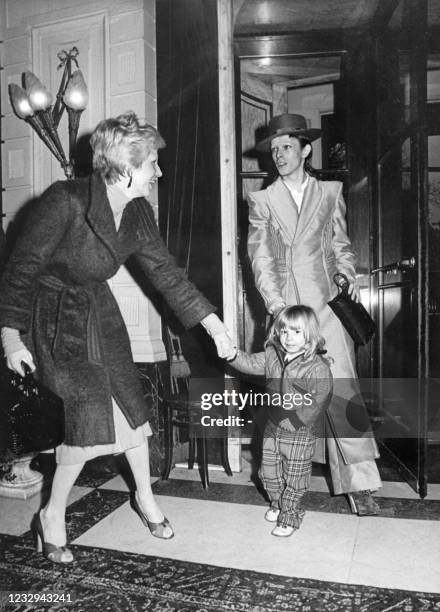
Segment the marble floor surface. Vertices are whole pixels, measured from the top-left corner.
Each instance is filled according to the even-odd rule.
[[[130,506],[129,490],[130,483],[125,476],[111,471],[98,475],[81,475],[69,498],[68,529],[70,542],[81,547],[92,547],[224,567],[270,573],[282,577],[306,578],[345,584],[440,593],[440,485],[431,485],[428,499],[420,500],[408,485],[402,482],[387,482],[375,495],[382,508],[380,516],[361,518],[351,514],[345,498],[330,498],[326,479],[319,475],[313,476],[311,490],[305,499],[306,515],[301,529],[290,538],[282,539],[270,536],[271,525],[263,519],[267,503],[253,481],[250,464],[243,460],[243,471],[230,477],[220,470],[210,470],[210,488],[203,490],[197,470],[174,468],[167,483],[156,479],[154,486],[160,504],[175,529],[175,537],[168,541],[152,538]],[[0,533],[29,538],[30,521],[39,504],[38,496],[26,501],[0,498]]]

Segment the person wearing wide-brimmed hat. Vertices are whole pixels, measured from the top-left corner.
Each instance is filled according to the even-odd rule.
[[[311,143],[321,136],[321,129],[309,127],[303,115],[288,113],[271,118],[265,137],[256,144],[257,151],[271,153],[279,176],[268,188],[249,194],[249,221],[248,250],[257,287],[263,298],[267,311],[274,316],[286,305],[304,304],[313,308],[318,316],[323,337],[326,341],[329,357],[333,358],[332,371],[335,382],[335,395],[328,412],[326,439],[316,448],[315,461],[324,462],[327,447],[334,493],[348,495],[353,511],[359,514],[376,514],[379,508],[370,493],[382,485],[375,461],[379,454],[371,431],[348,435],[346,412],[348,401],[359,393],[353,342],[327,303],[337,294],[337,288],[332,279],[336,271],[345,274],[350,282],[349,292],[355,300],[359,298],[355,282],[355,256],[347,233],[345,204],[342,193],[342,183],[338,181],[319,181],[310,174]],[[361,402],[356,408],[362,413],[365,409]]]

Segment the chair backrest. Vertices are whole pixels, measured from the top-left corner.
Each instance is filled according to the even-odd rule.
[[[186,390],[188,390],[191,373],[190,367],[183,354],[180,338],[171,330],[169,326],[166,326],[166,341],[168,358],[170,375],[170,380],[171,392],[177,395],[180,391],[180,386],[179,382],[183,384]]]

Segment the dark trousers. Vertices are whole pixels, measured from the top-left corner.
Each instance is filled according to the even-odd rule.
[[[310,486],[312,467],[312,459],[315,448],[316,438],[313,430],[305,426],[295,431],[290,431],[282,428],[269,421],[264,431],[262,463],[259,475],[270,499],[272,508],[280,510],[277,523],[279,525],[299,528],[305,512],[300,506],[301,499]]]

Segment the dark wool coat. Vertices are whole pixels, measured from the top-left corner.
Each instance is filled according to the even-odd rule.
[[[133,256],[154,287],[162,294],[185,327],[191,328],[215,309],[188,280],[183,271],[176,266],[159,234],[151,206],[141,197],[126,205],[118,232],[101,176],[95,174],[91,178],[57,182],[50,187],[33,207],[25,228],[12,254],[0,282],[0,325],[18,329],[24,334],[23,339],[34,357],[39,379],[64,399],[66,420],[66,444],[81,446],[112,443],[115,439],[111,397],[115,398],[133,429],[148,421],[149,411],[144,399],[139,377],[133,361],[128,334],[116,301],[106,281],[111,278],[129,257]]]
[[[269,418],[277,424],[282,423],[283,419],[288,419],[296,429],[305,426],[314,426],[317,432],[321,436],[325,435],[326,426],[324,420],[324,415],[331,401],[333,384],[333,380],[330,368],[326,360],[318,354],[313,355],[307,359],[300,355],[289,361],[285,361],[285,351],[278,343],[270,343],[263,352],[248,354],[239,350],[235,359],[228,363],[241,372],[252,375],[264,375],[268,392],[279,394],[290,402],[293,394],[299,394],[303,395],[303,402],[297,400],[297,405],[289,405],[287,410],[277,404],[269,406]],[[313,460],[317,462],[325,463],[324,438],[319,436]],[[310,394],[305,400],[306,394]]]

